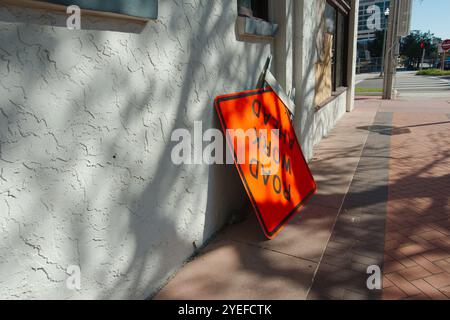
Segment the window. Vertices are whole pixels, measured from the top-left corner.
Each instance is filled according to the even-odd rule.
[[[336,55],[335,64],[335,78],[334,89],[347,86],[347,65],[348,43],[348,21],[347,16],[340,12],[338,12],[337,17],[337,35],[335,44],[336,48],[335,51]]]
[[[335,91],[340,87],[345,87],[347,84],[347,66],[348,44],[348,16],[350,8],[346,6],[347,2],[340,0],[329,0],[326,5],[325,14],[327,33],[333,36],[332,53],[332,69],[331,76],[332,90]]]
[[[258,18],[267,21],[269,20],[269,9],[268,0],[238,0],[239,15],[244,16]]]
[[[327,0],[323,15],[322,28],[319,34],[323,39],[318,47],[318,57],[315,66],[316,87],[315,88],[315,103],[318,109],[325,105],[335,94],[338,90],[338,88],[347,86],[347,70],[348,48],[348,16],[351,8],[349,2],[345,0]]]
[[[243,38],[250,37],[254,39],[257,38],[273,38],[278,30],[278,25],[269,22],[269,0],[237,0],[238,12],[237,27],[238,35]]]

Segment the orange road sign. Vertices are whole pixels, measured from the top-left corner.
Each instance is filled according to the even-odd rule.
[[[288,109],[272,89],[269,87],[265,89],[259,89],[216,97],[215,106],[229,147],[233,152],[235,163],[247,193],[266,237],[272,239],[304,205],[316,191],[316,184],[302,152],[293,127]],[[243,143],[238,141],[240,137],[235,132],[246,132],[247,136]]]

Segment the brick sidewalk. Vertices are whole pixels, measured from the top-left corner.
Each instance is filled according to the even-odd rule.
[[[354,112],[345,115],[330,135],[316,147],[315,156],[310,166],[318,184],[318,193],[297,217],[272,241],[265,240],[250,209],[244,222],[227,228],[191,262],[184,266],[170,282],[156,295],[156,299],[423,299],[444,299],[450,296],[450,105],[445,99],[422,102],[402,101],[389,102],[361,97]],[[375,264],[383,268],[383,291],[369,291],[366,286],[367,267]]]
[[[388,211],[386,229],[384,283],[383,299],[443,299],[450,298],[450,117],[443,113],[395,113],[393,123],[396,127],[405,128],[391,138],[391,150]]]
[[[380,101],[376,120],[373,125],[366,128],[371,132],[365,146],[361,159],[324,255],[319,265],[309,299],[446,299],[450,297],[450,115],[450,103],[446,99],[425,101],[398,101],[392,102]],[[383,270],[383,292],[367,290],[365,271],[369,265],[379,265]],[[375,100],[357,104],[361,107],[374,105]]]

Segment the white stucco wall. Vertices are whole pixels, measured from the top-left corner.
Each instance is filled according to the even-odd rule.
[[[275,54],[274,72],[287,89],[296,88],[296,124],[306,157],[312,158],[313,148],[346,110],[346,94],[341,96],[319,112],[314,111],[313,98],[314,76],[311,64],[316,61],[316,33],[321,1],[306,0],[288,1],[282,6],[273,5],[274,20],[281,24],[280,35],[273,43],[237,41],[235,31],[236,1],[224,0],[160,1],[159,21],[151,21],[141,31],[138,26],[105,19],[82,17],[83,30],[71,31],[65,28],[65,16],[0,6],[0,298],[53,298],[64,299],[133,298],[140,299],[149,297],[200,247],[234,214],[249,204],[234,166],[176,166],[171,163],[171,133],[178,128],[192,129],[195,121],[202,121],[204,130],[219,126],[213,110],[213,100],[218,95],[253,88],[268,54]],[[66,270],[69,265],[80,265],[82,274],[81,290],[73,291],[66,288]]]
[[[173,166],[170,160],[172,130],[179,128],[192,128],[194,121],[203,121],[204,130],[214,126],[213,98],[218,95],[252,88],[271,49],[267,43],[250,43],[235,41],[236,1],[160,1],[159,20],[150,22],[141,33],[119,32],[130,28],[115,22],[90,22],[89,27],[96,30],[71,31],[63,27],[51,27],[59,18],[33,11],[0,7],[0,298],[146,298],[156,290],[194,251],[220,227],[232,212],[245,204],[244,191],[226,186],[240,184],[233,167]],[[70,291],[65,288],[66,268],[70,265],[81,265],[82,287],[80,291]]]

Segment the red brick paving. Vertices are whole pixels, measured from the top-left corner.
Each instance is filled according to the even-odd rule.
[[[442,100],[425,101],[385,101],[363,100],[357,102],[357,109],[342,119],[334,131],[316,148],[315,159],[311,164],[316,179],[321,185],[314,204],[307,207],[299,218],[288,226],[278,238],[269,243],[261,238],[256,221],[251,221],[234,226],[203,250],[203,254],[183,268],[155,298],[160,299],[238,299],[243,297],[247,299],[366,299],[367,295],[355,289],[366,283],[367,276],[364,264],[372,264],[380,251],[380,260],[384,260],[382,298],[388,300],[405,299],[409,300],[450,299],[450,101]],[[371,175],[362,176],[358,164],[368,133],[356,128],[371,123],[377,113],[393,113],[392,125],[396,128],[389,137],[390,151],[388,155],[369,148],[365,158],[383,159],[390,158],[382,170],[390,170],[383,192],[365,193],[362,206],[356,201],[350,203],[353,209],[371,207],[368,213],[356,212],[352,224],[365,224],[362,229],[349,228],[346,237],[329,237],[336,231],[342,234],[346,229],[332,226],[340,208],[352,194],[352,184],[356,181],[359,187],[372,188],[374,184]],[[376,213],[381,210],[386,213],[387,206],[386,225],[383,218],[381,228],[372,228],[373,221],[364,219],[377,217]],[[372,241],[363,246],[353,248],[359,233]],[[345,211],[341,218],[346,221],[351,210]],[[348,268],[339,268],[342,260],[348,263]],[[348,255],[344,253],[353,249],[355,254]],[[363,171],[371,166],[360,166]],[[329,252],[333,259],[327,259]]]
[[[408,127],[410,133],[392,135],[391,143],[388,212],[386,224],[384,280],[383,299],[389,300],[406,299],[422,300],[427,299],[450,299],[450,125],[448,116],[443,113],[394,113],[393,127]]]

